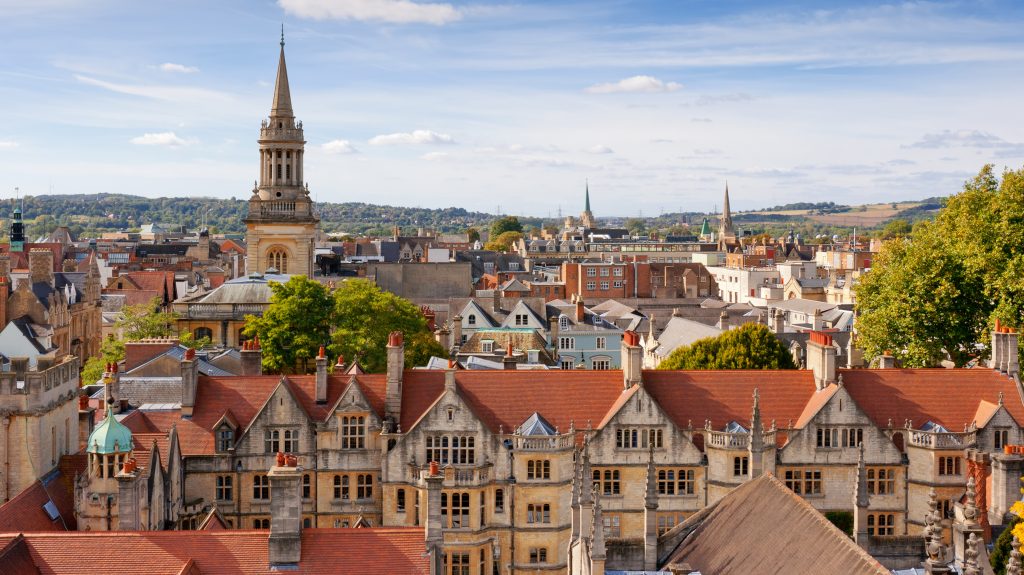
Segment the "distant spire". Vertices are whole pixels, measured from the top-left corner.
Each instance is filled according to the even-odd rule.
[[[274,97],[270,117],[293,117],[293,113],[285,59],[284,47],[283,24],[282,26],[281,46],[274,93]]]
[[[585,212],[591,212],[591,207],[589,195],[589,184],[588,180],[585,180]]]
[[[724,201],[722,217],[723,217],[723,222],[727,222],[730,227],[732,226],[730,205],[728,184],[726,180],[724,196]]]

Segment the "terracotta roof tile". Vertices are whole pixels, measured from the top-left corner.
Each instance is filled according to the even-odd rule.
[[[27,533],[25,539],[34,561],[43,574],[70,574],[83,572],[82,558],[87,558],[89,572],[149,575],[175,575],[189,572],[188,567],[199,573],[223,575],[269,573],[267,531],[209,530],[203,531],[78,532],[61,534]],[[428,558],[424,554],[423,528],[366,528],[362,529],[303,529],[300,565],[293,573],[350,575],[371,573],[408,574],[425,574],[429,572]],[[0,534],[1,542],[12,534]]]
[[[0,563],[3,567],[3,573],[6,575],[38,575],[39,571],[34,562],[28,547],[23,537],[18,536],[10,538],[0,538]]]
[[[1002,392],[1006,409],[1017,422],[1024,422],[1024,406],[1013,380],[992,370],[977,367],[976,369],[875,369],[841,370],[845,385],[851,396],[877,426],[886,427],[890,418],[898,428],[909,418],[917,429],[928,421],[939,423],[951,431],[960,431],[974,420],[982,400],[996,405]]]
[[[66,491],[70,484],[62,481],[62,473],[58,470],[37,481],[0,507],[0,532],[5,532],[29,530],[34,531],[64,531],[77,528],[74,518],[73,497]],[[51,501],[56,505],[59,516],[52,521],[43,506]],[[65,518],[73,523],[69,527],[66,523]]]

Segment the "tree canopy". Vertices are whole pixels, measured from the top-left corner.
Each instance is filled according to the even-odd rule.
[[[161,300],[157,297],[145,303],[126,306],[122,308],[121,315],[115,325],[115,330],[121,332],[121,339],[110,337],[103,340],[101,344],[100,355],[88,358],[82,368],[81,381],[83,385],[93,384],[101,378],[108,363],[116,363],[125,359],[125,342],[145,339],[171,336],[176,317],[173,313],[162,311]]]
[[[1004,171],[1001,180],[995,175],[991,165],[987,165],[957,194],[950,197],[933,222],[920,222],[913,227],[912,240],[898,238],[885,242],[871,269],[855,286],[860,344],[869,356],[877,356],[888,349],[907,367],[935,366],[947,358],[959,367],[976,357],[987,357],[990,328],[997,318],[1007,326],[1020,327],[1024,318],[1024,242],[1019,241],[1024,233],[1024,170]]]
[[[333,358],[340,354],[349,361],[358,360],[365,371],[379,372],[386,370],[386,342],[391,331],[401,331],[405,336],[406,361],[408,365],[422,365],[433,355],[444,356],[446,352],[427,329],[427,321],[419,308],[411,302],[379,288],[370,281],[359,279],[347,280],[332,292],[321,283],[303,276],[294,276],[285,283],[271,282],[273,294],[270,305],[262,317],[248,316],[244,333],[249,336],[259,336],[263,355],[263,369],[268,372],[311,371],[320,346],[327,346]]]
[[[523,236],[522,232],[508,231],[496,236],[492,236],[492,238],[485,246],[486,250],[499,251],[509,251],[515,243],[519,241]]]
[[[796,369],[792,357],[786,348],[765,325],[754,323],[748,323],[738,328],[727,331],[718,336],[699,340],[690,345],[678,348],[659,364],[658,369],[673,370],[725,370],[748,369]]]
[[[506,232],[523,232],[523,225],[516,216],[506,216],[496,220],[491,224],[490,233],[490,237],[492,240]]]

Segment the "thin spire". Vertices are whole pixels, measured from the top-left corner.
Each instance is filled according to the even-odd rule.
[[[859,450],[857,467],[858,473],[858,481],[855,488],[855,496],[856,506],[866,508],[869,506],[870,502],[869,498],[867,472],[864,451],[865,453],[863,442],[858,445]]]
[[[270,117],[293,117],[293,113],[285,58],[284,47],[283,24],[282,25],[282,30],[280,54],[275,85],[274,97]]]
[[[588,178],[585,182],[585,212],[591,212],[591,207],[589,195],[589,183]]]

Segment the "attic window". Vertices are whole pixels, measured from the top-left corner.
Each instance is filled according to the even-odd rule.
[[[567,316],[563,315],[559,317],[559,328],[562,329],[568,329],[569,325],[569,322]]]
[[[471,314],[467,317],[467,321],[468,325],[475,325],[476,323],[476,318],[475,314]]]
[[[447,420],[449,421],[453,421],[454,419],[454,408],[450,407],[447,410]]]
[[[227,451],[233,446],[234,440],[234,431],[226,425],[224,425],[217,431],[217,452],[223,452]]]
[[[493,344],[494,344],[493,340],[482,340],[482,352],[487,353],[493,353]]]

